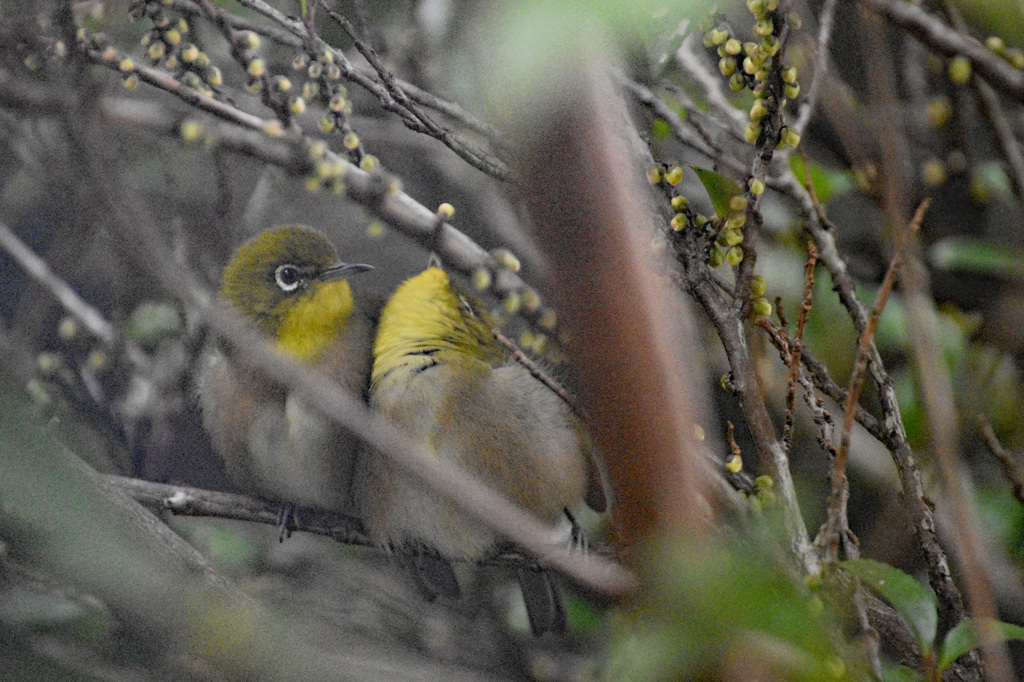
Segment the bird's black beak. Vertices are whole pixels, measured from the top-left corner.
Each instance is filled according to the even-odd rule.
[[[373,270],[373,266],[367,264],[349,263],[340,262],[327,267],[316,276],[316,281],[330,281],[339,279],[348,275]]]

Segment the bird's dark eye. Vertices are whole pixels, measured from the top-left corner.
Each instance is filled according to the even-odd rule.
[[[300,271],[295,265],[285,264],[277,267],[274,274],[274,278],[275,282],[280,289],[287,293],[293,292],[301,286],[302,282],[302,276]]]

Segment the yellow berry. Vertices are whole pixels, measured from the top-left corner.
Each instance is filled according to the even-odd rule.
[[[741,229],[729,227],[723,231],[723,241],[725,246],[733,247],[741,244],[744,240],[744,235]]]
[[[60,356],[55,353],[49,352],[43,352],[38,354],[36,359],[39,370],[45,375],[52,375],[63,365],[62,360]]]
[[[360,144],[360,140],[358,136],[353,132],[349,132],[344,136],[343,140],[343,144],[347,149],[352,150],[358,148]]]
[[[988,49],[996,54],[1002,54],[1005,50],[1006,46],[1004,41],[999,36],[989,36],[986,40],[985,44]]]
[[[335,112],[343,112],[347,106],[347,102],[345,98],[339,94],[335,94],[329,99],[328,108]]]
[[[154,62],[159,61],[165,54],[165,45],[161,42],[157,42],[150,45],[147,51],[149,58]]]
[[[765,190],[765,185],[763,181],[757,178],[753,178],[750,182],[749,186],[751,193],[755,196],[761,196]]]
[[[731,473],[737,473],[742,470],[743,463],[742,462],[742,458],[738,455],[733,455],[726,461],[725,468]]]
[[[753,277],[750,282],[750,290],[752,295],[756,297],[763,296],[767,289],[767,285],[766,281],[763,277],[758,275]]]
[[[120,61],[119,66],[120,71],[124,72],[128,72],[133,71],[135,67],[134,63],[132,59],[126,57]]]
[[[438,216],[445,220],[450,220],[454,216],[455,210],[453,205],[446,202],[439,205],[437,212]]]
[[[181,40],[181,36],[180,32],[175,29],[172,29],[165,32],[164,35],[165,40],[172,45],[178,45]]]
[[[192,63],[198,58],[199,50],[195,45],[190,43],[183,47],[180,53],[181,60],[186,63]]]
[[[335,122],[333,117],[326,114],[319,119],[319,125],[320,129],[324,132],[331,132],[335,127]]]
[[[140,80],[137,74],[133,73],[124,80],[123,84],[126,89],[133,90],[138,86]]]
[[[678,232],[682,231],[686,225],[686,218],[684,214],[675,214],[670,222],[670,226],[674,232]]]
[[[517,257],[512,252],[507,249],[499,248],[492,251],[492,255],[502,266],[511,271],[517,273],[521,270],[521,263]]]
[[[760,296],[753,299],[751,303],[751,313],[756,317],[768,317],[772,311],[772,305],[764,296]]]
[[[525,288],[522,292],[523,305],[530,311],[536,311],[539,307],[541,303],[541,299],[538,293],[533,288]]]
[[[729,57],[723,57],[719,62],[719,67],[720,73],[724,76],[731,76],[736,70],[737,64],[736,59]]]
[[[260,45],[260,40],[257,34],[252,31],[244,31],[238,34],[239,42],[243,49],[252,50],[256,49]]]
[[[304,112],[306,105],[305,101],[302,97],[298,97],[289,102],[289,110],[293,115],[298,115]]]
[[[518,293],[514,292],[508,295],[503,299],[502,303],[505,310],[508,314],[515,314],[521,308],[522,300]]]
[[[729,216],[726,221],[726,227],[737,229],[744,226],[747,220],[746,211],[737,211]]]
[[[931,157],[922,164],[922,179],[926,185],[933,187],[944,184],[947,178],[945,165],[937,158]]]
[[[477,268],[472,274],[472,283],[475,289],[479,291],[485,291],[491,286],[492,280],[490,272],[485,268]]]
[[[193,143],[199,141],[203,135],[203,130],[200,124],[193,120],[186,120],[181,124],[180,131],[183,140],[187,143]]]
[[[662,180],[662,170],[659,168],[652,168],[647,171],[647,178],[650,184],[656,184]]]
[[[964,85],[970,80],[972,69],[972,65],[970,59],[963,55],[959,55],[952,59],[949,63],[948,71],[950,79],[957,85]]]
[[[60,321],[57,328],[58,336],[62,339],[66,341],[72,340],[78,336],[80,329],[78,321],[74,318],[69,316],[65,316]]]
[[[318,160],[323,158],[328,150],[328,148],[325,142],[318,140],[309,144],[307,151],[308,157],[313,160]]]
[[[738,246],[731,246],[726,253],[726,261],[729,265],[734,267],[739,265],[743,259],[743,250]]]
[[[685,196],[677,195],[672,198],[671,203],[672,208],[676,211],[679,212],[685,211],[688,206],[688,200]]]
[[[743,47],[741,42],[735,38],[731,38],[724,44],[726,55],[733,56],[739,55],[742,51]]]
[[[795,99],[799,95],[800,91],[800,86],[797,82],[793,84],[786,84],[784,87],[784,94],[787,98],[791,99]]]
[[[264,75],[266,71],[266,65],[263,59],[254,59],[247,65],[247,74],[253,77],[257,78]]]
[[[785,84],[792,84],[796,83],[798,73],[796,67],[791,66],[786,68],[782,72],[782,78]]]
[[[756,99],[751,107],[749,117],[752,122],[760,121],[768,112],[768,111],[763,99]]]
[[[756,21],[752,30],[754,34],[762,38],[772,34],[774,30],[774,25],[771,19],[766,18]]]
[[[87,357],[86,362],[89,368],[96,372],[100,372],[109,366],[109,356],[101,349],[93,349]]]
[[[675,186],[682,180],[683,175],[683,171],[681,167],[675,166],[665,174],[665,179],[670,185]]]
[[[367,154],[360,160],[359,167],[365,171],[370,172],[376,169],[379,165],[379,160],[375,156]]]
[[[213,86],[220,86],[223,82],[221,70],[215,66],[211,66],[207,68],[206,75],[206,81]]]
[[[755,143],[759,137],[762,131],[761,125],[759,123],[751,122],[745,125],[744,130],[744,137],[748,143]]]
[[[274,137],[280,137],[283,133],[283,124],[278,120],[275,119],[264,122],[263,127],[263,132],[269,136]]]
[[[538,318],[538,323],[542,328],[550,330],[555,328],[557,324],[557,315],[553,309],[547,308]]]

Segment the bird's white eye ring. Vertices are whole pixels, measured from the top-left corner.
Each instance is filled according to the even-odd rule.
[[[285,264],[277,267],[274,274],[274,278],[275,282],[280,289],[287,293],[293,292],[301,286],[302,282],[302,276],[299,270],[296,266],[289,264]]]

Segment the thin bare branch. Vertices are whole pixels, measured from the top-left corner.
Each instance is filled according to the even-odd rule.
[[[990,452],[998,461],[1006,479],[1010,482],[1013,493],[1018,502],[1024,505],[1024,475],[1009,453],[1003,448],[987,418],[979,413],[976,417],[980,434],[985,445]]]
[[[989,50],[982,43],[970,36],[957,31],[918,5],[897,0],[859,0],[861,4],[911,33],[929,47],[947,57],[963,55],[971,60],[974,71],[996,89],[1019,101],[1024,101],[1024,72],[1016,69]]]
[[[113,327],[104,317],[101,312],[82,299],[64,280],[55,274],[46,262],[32,251],[7,225],[0,223],[0,246],[10,254],[33,278],[50,291],[68,313],[80,321],[94,337],[109,345],[115,341],[115,333]]]

